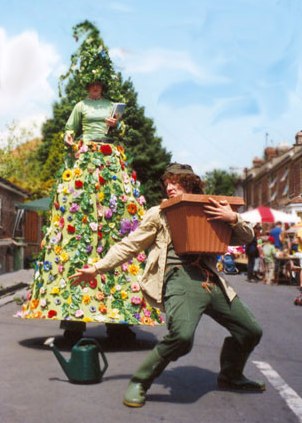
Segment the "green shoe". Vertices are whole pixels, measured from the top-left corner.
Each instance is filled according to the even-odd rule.
[[[237,391],[256,392],[262,392],[266,390],[266,387],[264,383],[259,381],[255,381],[248,379],[244,376],[243,375],[239,378],[235,379],[228,379],[225,377],[221,375],[219,375],[217,380],[218,386],[221,389],[233,390]]]
[[[145,404],[146,396],[146,389],[144,388],[142,383],[130,381],[124,396],[123,403],[125,405],[129,407],[137,407],[135,408],[141,407]]]

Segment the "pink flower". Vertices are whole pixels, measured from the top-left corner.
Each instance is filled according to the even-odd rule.
[[[139,292],[140,290],[140,285],[136,282],[135,282],[131,284],[131,291],[134,292]]]
[[[138,305],[142,303],[142,299],[139,297],[135,297],[135,296],[131,298],[131,303],[135,305]]]
[[[91,222],[89,225],[92,231],[96,232],[98,229],[98,223],[96,222]]]
[[[121,266],[123,272],[126,272],[128,268],[128,263],[123,263]]]
[[[142,194],[138,199],[137,197],[137,200],[140,205],[144,205],[146,202],[145,198]]]
[[[144,262],[146,259],[146,255],[143,253],[139,253],[137,257],[137,260],[140,262]]]

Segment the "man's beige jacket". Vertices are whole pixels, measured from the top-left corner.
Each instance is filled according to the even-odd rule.
[[[166,218],[159,205],[149,209],[144,216],[138,228],[118,243],[112,246],[104,258],[97,262],[95,265],[99,273],[105,273],[117,267],[136,255],[143,250],[147,250],[148,256],[144,272],[139,282],[144,296],[150,305],[163,309],[163,303],[162,296],[166,263],[167,249],[168,245],[171,241],[171,236]],[[241,219],[238,213],[238,222],[231,225],[232,229],[231,245],[241,245],[250,242],[254,235],[252,227]],[[230,302],[237,296],[235,292],[221,276],[217,273],[215,256],[206,255],[203,262],[218,276],[222,289]]]

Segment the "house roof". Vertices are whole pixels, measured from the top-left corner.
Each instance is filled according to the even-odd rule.
[[[36,211],[48,211],[50,207],[50,203],[51,203],[50,197],[46,197],[39,199],[23,203],[17,203],[17,207],[21,209]]]
[[[15,192],[16,193],[24,197],[29,197],[30,195],[30,193],[24,189],[12,183],[6,179],[0,177],[0,186],[9,191]]]

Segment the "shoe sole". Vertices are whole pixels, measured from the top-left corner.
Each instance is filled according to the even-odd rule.
[[[244,386],[238,387],[238,386],[222,382],[219,382],[218,384],[218,388],[224,390],[230,390],[240,392],[248,392],[263,393],[266,389],[266,387],[264,385],[263,387],[259,386],[259,388],[255,388]]]
[[[123,404],[128,407],[135,408],[139,408],[144,406],[145,405],[145,401],[144,403],[139,403],[131,402],[124,400],[123,399]]]

